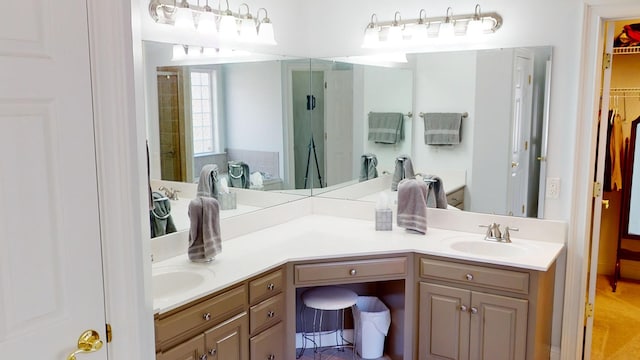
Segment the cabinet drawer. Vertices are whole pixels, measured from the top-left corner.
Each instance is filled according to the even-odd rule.
[[[529,286],[529,273],[491,268],[479,266],[441,261],[432,259],[422,258],[420,261],[420,277],[426,277],[435,278],[462,283],[502,290],[506,290],[523,294],[528,294]]]
[[[370,279],[401,276],[405,276],[407,272],[407,259],[404,257],[391,258],[351,261],[333,262],[313,264],[295,265],[295,280],[296,284],[318,283],[329,282],[355,282]]]
[[[446,195],[447,201],[448,204],[455,207],[456,206],[463,203],[464,199],[464,188],[460,188],[462,189],[457,190]]]
[[[251,307],[250,310],[250,333],[254,334],[280,321],[284,312],[284,296],[280,294]]]
[[[250,360],[284,360],[284,351],[283,347],[284,341],[284,327],[282,321],[280,323],[274,326],[254,337],[250,341]]]
[[[253,305],[258,302],[268,298],[282,291],[284,282],[283,270],[278,270],[278,271],[271,273],[254,280],[249,283],[249,303]]]
[[[165,318],[161,318],[156,321],[156,336],[157,342],[161,345],[168,341],[173,341],[176,336],[180,336],[191,330],[206,324],[215,325],[216,323],[242,311],[245,307],[247,295],[245,286],[241,286],[221,294],[203,302],[171,315]]]

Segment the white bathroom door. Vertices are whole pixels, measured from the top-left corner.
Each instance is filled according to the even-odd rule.
[[[325,71],[325,148],[326,182],[327,186],[338,184],[358,177],[359,172],[354,172],[353,165],[353,72],[345,70],[339,71]]]
[[[596,300],[596,284],[598,268],[599,247],[601,227],[602,211],[603,191],[594,192],[592,208],[592,217],[588,276],[587,293],[587,309],[592,308],[595,312]],[[608,122],[609,96],[612,68],[613,61],[610,66],[603,69],[602,78],[602,92],[600,108],[600,114],[594,114],[594,120],[599,116],[598,125],[598,134],[597,153],[595,175],[596,182],[600,184],[604,184],[605,168],[605,156],[607,152],[607,141],[606,141]],[[593,327],[593,313],[586,312],[583,355],[583,360],[587,360],[591,359],[591,351]],[[607,22],[605,42],[605,53],[612,54],[613,50],[614,28],[614,22]]]
[[[533,59],[531,55],[523,53],[519,50],[516,54],[514,66],[514,82],[512,106],[511,159],[508,186],[507,215],[520,216],[526,216],[528,193],[529,163],[532,105],[532,89]]]
[[[0,144],[0,283],[0,359],[37,359],[65,360],[78,346],[78,339],[85,330],[95,330],[105,342],[105,315],[97,184],[86,0],[61,0],[57,1],[22,0],[3,2],[3,18],[0,22]],[[78,359],[98,360],[107,359],[106,346],[90,355],[78,355]]]

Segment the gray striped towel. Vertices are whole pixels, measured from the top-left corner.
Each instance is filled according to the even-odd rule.
[[[369,127],[368,136],[368,140],[378,143],[389,144],[394,144],[404,140],[404,115],[401,113],[382,113],[370,112],[368,118]]]
[[[397,217],[397,225],[403,228],[425,234],[427,229],[427,206],[426,202],[427,190],[427,185],[422,181],[414,179],[404,179],[398,184]]]
[[[463,115],[460,113],[426,113],[424,117],[424,136],[425,144],[430,145],[455,145],[461,143],[461,122]]]
[[[190,219],[188,254],[190,260],[196,262],[207,262],[213,260],[214,257],[221,252],[222,248],[220,230],[219,203],[215,198],[205,197],[197,197],[189,202],[188,215]]]

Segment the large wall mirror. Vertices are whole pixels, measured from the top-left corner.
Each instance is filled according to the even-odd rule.
[[[239,52],[221,52],[205,58],[185,56],[183,47],[170,44],[144,41],[146,114],[151,186],[153,191],[169,193],[178,190],[177,199],[170,199],[172,219],[178,231],[185,230],[190,226],[187,211],[189,202],[195,195],[202,166],[216,164],[220,178],[225,178],[230,190],[236,197],[236,207],[220,211],[222,218],[233,216],[310,196],[314,178],[305,179],[304,166],[307,160],[312,108],[307,103],[307,96],[310,92],[311,78],[309,59]],[[228,168],[229,161],[245,163],[248,167],[245,186],[233,187]]]
[[[163,186],[181,190],[176,201],[171,201],[178,231],[187,229],[186,205],[194,195],[200,170],[204,164],[215,164],[225,174],[228,161],[242,161],[262,176],[248,189],[232,188],[237,195],[238,208],[222,212],[223,218],[303,198],[311,195],[365,201],[377,201],[381,192],[389,193],[396,157],[409,154],[416,172],[440,177],[448,194],[456,200],[451,209],[516,216],[543,217],[546,141],[552,51],[551,47],[514,48],[409,54],[401,61],[386,58],[348,57],[337,59],[310,59],[258,54],[233,53],[204,61],[195,59],[175,60],[173,44],[144,41],[146,114],[152,188],[156,190]],[[430,113],[463,113],[460,145],[438,146],[425,144],[423,114]],[[372,142],[369,137],[369,116],[373,113],[398,113],[403,119],[402,137],[392,143]],[[376,155],[378,178],[361,181],[362,161],[365,154]],[[214,128],[197,128],[203,110],[215,113]],[[214,139],[210,146],[194,142],[194,134],[204,132]],[[211,89],[203,90],[203,79],[208,79]]]
[[[469,211],[527,217],[543,217],[545,165],[552,49],[548,47],[517,48],[413,54],[407,54],[405,63],[384,61],[385,66],[367,64],[364,58],[345,58],[337,60],[312,60],[312,66],[323,82],[324,113],[313,122],[324,122],[324,128],[314,124],[315,138],[324,137],[326,188],[312,190],[315,195],[375,202],[380,192],[388,192],[396,157],[406,154],[411,156],[415,172],[440,177],[448,194],[456,196],[453,207]],[[424,113],[446,113],[465,114],[461,121],[461,142],[457,145],[426,145],[424,136],[425,124]],[[367,139],[369,113],[401,113],[404,117],[404,139],[394,144],[381,144]],[[378,160],[378,179],[359,181],[363,154],[374,153]]]
[[[640,147],[638,133],[640,125],[640,117],[632,122],[631,127],[631,134],[625,161],[624,170],[625,182],[628,186],[623,187],[622,230],[622,237],[625,238],[640,240],[640,211]]]

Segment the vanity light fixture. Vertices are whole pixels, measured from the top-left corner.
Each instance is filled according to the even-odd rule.
[[[240,5],[238,13],[234,13],[230,9],[228,0],[221,0],[217,9],[212,9],[209,5],[209,0],[206,1],[206,5],[200,7],[200,1],[195,5],[187,0],[149,0],[149,14],[156,23],[171,25],[177,29],[188,30],[195,30],[199,33],[207,35],[216,35],[220,40],[225,40],[267,44],[276,44],[273,26],[265,8],[260,8],[254,18],[251,13],[248,5],[244,2]],[[226,10],[220,10],[221,1],[226,1]],[[260,11],[264,11],[264,16],[260,18]]]
[[[366,48],[397,47],[407,44],[416,45],[427,44],[436,39],[446,40],[464,36],[475,39],[482,35],[494,33],[502,26],[503,20],[501,16],[495,12],[481,13],[479,4],[476,4],[473,14],[454,15],[451,7],[447,8],[445,16],[439,17],[427,17],[424,9],[420,10],[418,18],[403,20],[399,18],[399,12],[395,13],[393,21],[378,22],[377,15],[373,14],[369,23],[365,29],[364,41],[362,46]],[[386,34],[386,38],[379,35]]]

